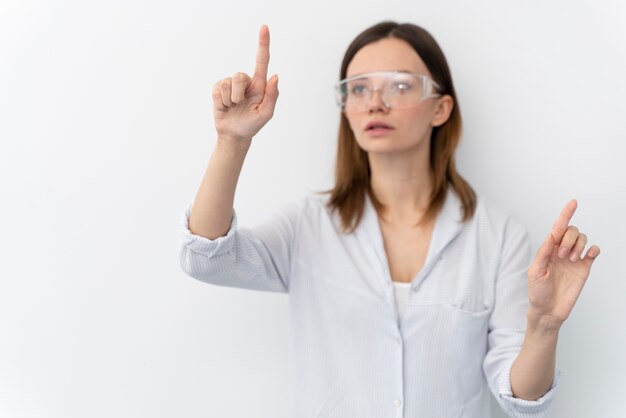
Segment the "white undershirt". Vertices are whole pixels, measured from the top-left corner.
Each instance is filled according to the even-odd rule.
[[[410,293],[410,289],[411,283],[400,282],[392,281],[394,285],[394,293],[397,307],[400,321],[403,317],[407,301]]]

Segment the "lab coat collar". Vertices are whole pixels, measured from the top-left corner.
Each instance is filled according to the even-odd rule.
[[[424,266],[412,281],[412,289],[416,288],[427,275],[441,255],[448,244],[458,236],[463,228],[462,217],[463,213],[461,201],[449,184],[444,205],[437,216]],[[374,257],[373,261],[380,277],[384,279],[384,287],[388,289],[392,288],[392,281],[378,217],[370,197],[366,193],[366,199],[363,218],[355,232],[362,245],[370,248]]]

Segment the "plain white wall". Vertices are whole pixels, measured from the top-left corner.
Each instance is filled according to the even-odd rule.
[[[449,59],[466,127],[458,156],[460,170],[478,192],[526,221],[536,250],[568,198],[578,198],[580,207],[573,220],[602,250],[583,293],[560,334],[557,363],[562,371],[561,388],[548,416],[574,418],[626,416],[623,398],[626,369],[626,269],[624,265],[625,162],[626,7],[623,1],[432,1],[338,2],[240,1],[236,2],[117,0],[107,2],[3,0],[0,4],[0,175],[2,181],[0,291],[0,417],[285,417],[289,319],[286,295],[210,286],[184,275],[179,265],[179,218],[195,195],[215,141],[210,91],[214,82],[237,71],[253,71],[259,26],[268,23],[271,34],[270,74],[280,74],[280,96],[274,117],[255,139],[240,179],[235,204],[242,224],[257,223],[284,202],[331,185],[338,117],[332,90],[346,46],[360,31],[384,18],[421,24],[435,36]]]

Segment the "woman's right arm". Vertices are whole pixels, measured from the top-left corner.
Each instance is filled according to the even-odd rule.
[[[194,234],[213,240],[226,234],[229,228],[233,211],[234,197],[239,176],[247,153],[252,141],[236,143],[224,142],[218,138],[199,189],[195,198],[189,220],[189,230]]]
[[[269,31],[264,24],[259,32],[259,45],[254,76],[250,77],[243,73],[238,73],[215,84],[213,90],[214,111],[217,141],[193,204],[188,206],[181,221],[182,243],[180,254],[181,267],[186,274],[205,282],[223,286],[281,292],[287,292],[289,288],[289,276],[297,222],[304,200],[297,201],[283,207],[263,223],[253,228],[237,228],[237,217],[233,205],[235,192],[239,176],[253,137],[272,117],[278,95],[277,75],[266,81],[269,58]]]
[[[214,84],[212,95],[217,141],[201,184],[196,196],[189,221],[189,228],[193,233],[211,239],[225,235],[230,224],[236,187],[242,167],[253,137],[272,118],[278,95],[278,77],[274,76],[266,82],[269,59],[269,29],[264,24],[260,30],[255,70],[252,79],[245,73],[239,72]]]

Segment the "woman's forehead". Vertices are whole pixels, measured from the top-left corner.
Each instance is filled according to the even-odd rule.
[[[425,74],[430,74],[422,60],[410,44],[403,40],[395,38],[383,38],[383,39],[367,44],[358,51],[353,58],[347,68],[346,77],[372,72],[385,71],[398,71],[415,72]]]

